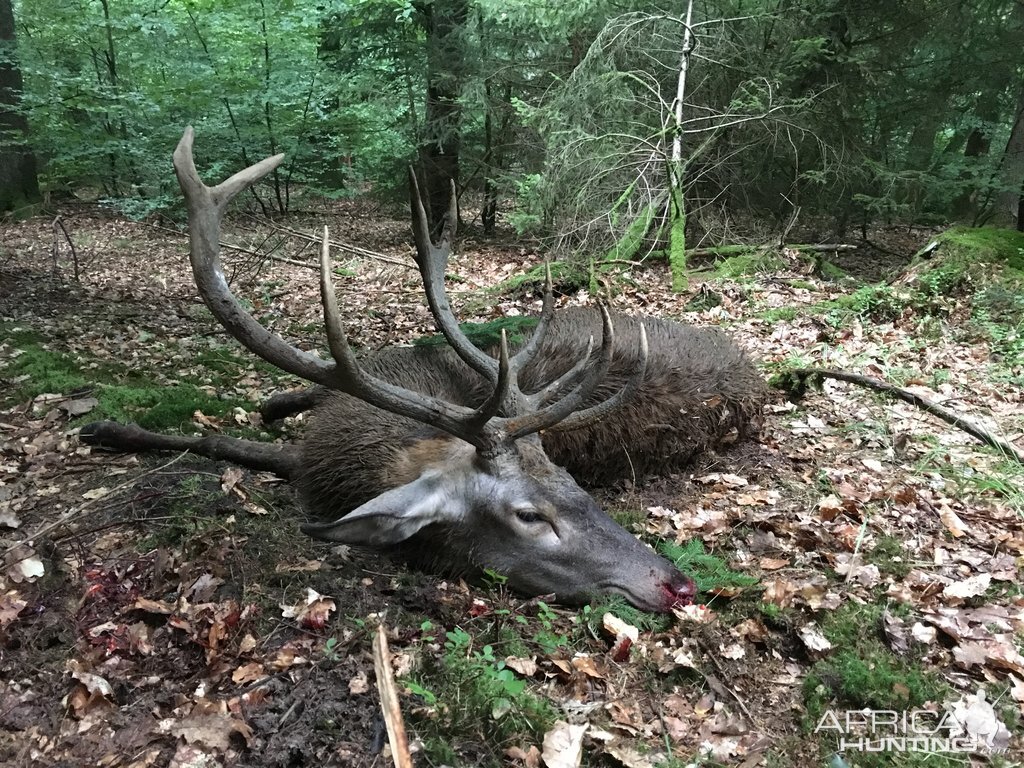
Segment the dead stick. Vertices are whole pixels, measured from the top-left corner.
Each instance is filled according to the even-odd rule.
[[[169,461],[153,469],[132,478],[116,486],[101,497],[89,500],[78,507],[73,508],[52,523],[45,525],[26,538],[6,548],[2,554],[6,555],[23,545],[28,545],[36,539],[65,524],[102,499],[108,500],[122,490],[136,483],[144,477],[157,473],[181,460],[189,452],[185,451]]]
[[[808,377],[816,376],[847,382],[892,395],[899,399],[916,406],[958,428],[980,441],[1013,458],[1019,463],[1024,464],[1024,453],[1009,442],[994,436],[971,420],[920,395],[873,377],[831,369],[808,368],[794,371],[795,375],[805,382]]]
[[[399,698],[392,671],[386,631],[383,624],[379,624],[373,643],[373,651],[374,665],[381,704],[393,760],[396,768],[414,768],[400,707]]]

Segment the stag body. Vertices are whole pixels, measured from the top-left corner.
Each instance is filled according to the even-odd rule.
[[[607,485],[620,480],[637,480],[683,467],[698,453],[742,437],[756,429],[765,392],[763,381],[748,356],[723,332],[650,317],[639,318],[615,313],[616,347],[608,373],[583,406],[597,405],[623,388],[639,364],[639,328],[642,320],[650,343],[644,378],[634,396],[600,421],[572,431],[545,431],[541,443],[547,456],[585,486]],[[431,440],[430,450],[440,450],[449,437],[440,431],[426,432],[422,424],[369,408],[359,399],[322,389],[301,447],[300,485],[311,509],[322,518],[357,507],[391,485],[400,473],[393,469],[395,462],[404,467],[410,441]],[[452,350],[440,345],[385,349],[362,360],[365,368],[398,385],[475,408],[488,396],[488,384],[459,360]],[[586,352],[586,339],[600,332],[600,316],[595,309],[573,308],[557,312],[536,360],[521,373],[520,382],[526,391],[534,392],[561,376]]]
[[[192,131],[187,129],[173,160],[188,206],[192,266],[200,296],[224,327],[249,349],[275,365],[321,386],[305,440],[297,447],[270,445],[220,436],[193,438],[160,435],[105,421],[82,430],[84,441],[125,450],[185,450],[274,472],[295,482],[312,513],[334,520],[302,526],[313,537],[394,550],[462,572],[490,567],[521,591],[577,602],[601,593],[619,593],[646,610],[666,610],[693,600],[694,582],[606,516],[564,467],[585,479],[607,481],[675,466],[734,432],[744,432],[759,410],[765,388],[748,358],[721,333],[657,320],[639,320],[579,309],[554,316],[550,284],[535,334],[513,353],[504,339],[491,354],[474,347],[458,327],[443,286],[451,232],[447,227],[439,247],[431,243],[424,212],[412,179],[417,259],[431,311],[450,347],[383,350],[358,362],[348,344],[332,286],[326,231],[321,259],[321,290],[330,361],[296,349],[258,324],[229,291],[219,256],[220,222],[229,200],[278,165],[282,156],[262,161],[211,189],[201,182],[192,159]]]

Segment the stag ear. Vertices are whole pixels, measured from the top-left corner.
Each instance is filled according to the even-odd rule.
[[[360,546],[385,547],[399,544],[432,523],[454,523],[462,518],[463,506],[441,472],[429,471],[410,483],[389,490],[333,522],[303,525],[302,530],[315,538]]]

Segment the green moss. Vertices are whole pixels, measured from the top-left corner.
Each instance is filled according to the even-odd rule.
[[[937,237],[940,244],[940,259],[959,258],[974,262],[978,261],[1004,264],[1012,270],[1024,272],[1024,233],[1015,230],[989,227],[975,228],[956,227],[946,231]]]
[[[564,292],[572,292],[589,287],[591,282],[590,270],[581,264],[564,262],[551,262],[550,267],[553,284],[556,290]],[[519,293],[530,291],[535,292],[542,291],[545,284],[545,266],[541,264],[522,274],[518,274],[492,287],[487,289],[487,293],[501,295]]]
[[[949,688],[935,673],[926,670],[911,659],[893,655],[882,641],[882,606],[847,603],[842,608],[824,617],[821,629],[834,648],[831,655],[813,665],[803,687],[807,718],[804,724],[812,730],[826,710],[850,710],[864,708],[901,711],[921,707],[928,700],[940,700]]]
[[[24,401],[44,393],[70,395],[76,392],[90,392],[98,401],[97,408],[72,423],[79,424],[104,419],[138,423],[142,427],[153,430],[178,429],[191,423],[192,416],[197,410],[208,416],[222,417],[242,402],[236,399],[225,399],[211,395],[191,384],[157,386],[139,378],[137,373],[117,371],[106,365],[86,365],[64,353],[55,350],[30,329],[13,328],[7,331],[8,345],[16,352],[0,372],[4,380],[13,382],[8,395],[0,403],[6,405]],[[201,364],[220,363],[234,372],[241,363],[220,351],[200,352]]]
[[[29,329],[17,327],[7,331],[8,345],[17,351],[5,368],[0,368],[1,379],[15,383],[9,387],[7,396],[2,399],[2,404],[8,405],[46,393],[57,393],[64,394],[87,389],[91,382],[81,371],[82,366],[63,354],[54,350],[37,334]]]
[[[778,254],[770,250],[757,251],[748,246],[736,246],[741,247],[745,250],[715,263],[715,275],[720,278],[735,278],[779,271],[785,266]]]
[[[819,269],[819,273],[823,279],[831,281],[838,281],[846,279],[848,276],[846,272],[837,266],[826,260],[823,259],[818,262]]]
[[[99,401],[99,407],[89,414],[85,421],[92,421],[105,418],[123,422],[135,422],[144,428],[157,431],[182,428],[191,424],[193,415],[197,410],[210,417],[224,417],[243,402],[235,399],[224,399],[210,395],[190,384],[179,384],[168,386],[144,386],[98,385],[94,393]]]
[[[779,307],[770,309],[757,313],[756,317],[770,324],[778,322],[786,322],[793,321],[798,316],[799,312],[796,307],[789,306],[785,307]]]
[[[462,323],[459,327],[474,345],[483,349],[493,348],[499,344],[502,330],[505,330],[510,346],[526,342],[530,331],[538,324],[538,317],[527,317],[505,317],[483,323]],[[442,334],[434,334],[416,339],[413,344],[421,346],[439,346],[447,343]]]
[[[911,569],[908,557],[899,539],[891,536],[879,536],[875,541],[873,547],[865,553],[865,558],[868,563],[873,564],[882,572],[901,578],[907,575]]]

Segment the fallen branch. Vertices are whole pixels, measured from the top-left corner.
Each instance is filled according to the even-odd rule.
[[[979,441],[1024,464],[1024,452],[1007,441],[995,436],[968,418],[911,391],[896,386],[874,377],[832,369],[807,368],[793,371],[792,375],[800,382],[795,394],[801,395],[806,388],[808,379],[815,377],[824,378],[847,382],[888,394],[913,405],[943,420],[967,433]]]
[[[765,245],[725,245],[723,246],[690,249],[686,251],[687,257],[693,256],[698,257],[720,256],[725,257],[741,255],[751,252],[767,250]],[[786,244],[772,247],[777,250],[788,249],[806,252],[835,252],[856,250],[859,246],[855,244],[831,243],[833,244]]]
[[[52,224],[53,234],[52,255],[54,276],[58,274],[59,246],[59,238],[58,229],[62,232],[71,252],[73,263],[75,281],[80,283],[80,272],[78,255],[74,244],[67,229],[62,219],[59,215],[54,218]]]
[[[246,254],[258,259],[270,259],[310,269],[319,272],[319,262],[306,262],[270,253],[265,253],[252,249],[219,240],[220,248],[234,251]],[[394,265],[414,269],[418,267],[411,261],[405,261],[336,241],[331,239],[330,244],[332,248],[352,253],[357,256],[379,260]],[[274,229],[294,237],[319,244],[320,239],[286,227],[275,226]],[[188,237],[188,233],[170,227],[166,227],[156,224],[148,224],[151,228],[170,233],[184,239]]]
[[[414,765],[410,751],[400,707],[399,698],[391,667],[390,656],[385,627],[380,623],[373,641],[373,657],[378,689],[381,700],[381,705],[395,768],[413,768]]]
[[[116,486],[99,498],[88,500],[80,506],[70,509],[53,522],[42,526],[30,535],[5,549],[2,554],[7,555],[22,546],[32,546],[32,542],[59,527],[66,524],[76,517],[82,514],[101,500],[109,500],[117,493],[135,484],[144,477],[160,472],[183,458],[188,451],[181,453],[169,461],[153,469],[140,474]]]
[[[360,257],[382,261],[386,263],[411,269],[416,269],[415,263],[410,260],[403,260],[336,240],[332,239],[328,241],[332,248]],[[319,246],[323,240],[318,234],[317,236],[277,224],[271,224],[276,231],[281,232],[295,238],[306,240]]]

